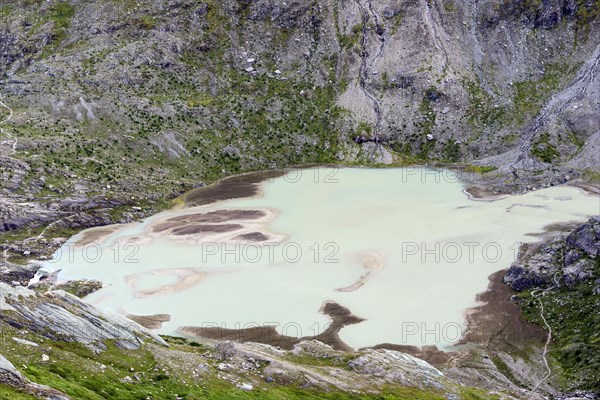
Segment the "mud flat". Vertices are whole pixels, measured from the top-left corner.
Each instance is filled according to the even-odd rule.
[[[232,340],[246,342],[255,342],[278,346],[284,349],[291,350],[294,345],[304,340],[317,340],[331,346],[336,350],[351,351],[353,349],[342,341],[338,335],[339,331],[346,326],[362,322],[364,319],[354,315],[346,308],[334,302],[326,302],[319,311],[330,317],[331,321],[327,329],[318,335],[298,337],[280,335],[274,326],[259,326],[242,329],[230,329],[215,327],[200,327],[188,326],[179,328],[178,333],[197,339],[224,340]]]
[[[170,321],[171,317],[167,314],[163,314],[149,315],[143,316],[139,315],[127,314],[126,316],[133,321],[138,323],[143,326],[149,329],[159,329],[164,322]]]
[[[512,296],[518,293],[503,282],[503,278],[507,270],[500,270],[489,277],[490,282],[487,290],[477,295],[477,300],[482,304],[466,311],[467,329],[459,344],[474,343],[487,346],[493,345],[497,350],[517,347],[531,341],[541,343],[546,339],[547,334],[542,327],[530,323],[522,319],[522,310],[510,300]]]
[[[84,247],[93,244],[101,242],[108,237],[118,231],[125,228],[125,225],[113,225],[109,226],[106,226],[88,229],[82,232],[79,237],[75,243],[75,247]]]
[[[284,240],[285,236],[267,232],[267,224],[276,217],[278,213],[275,209],[224,209],[206,212],[202,207],[192,207],[192,208],[180,211],[180,215],[159,218],[148,224],[142,236],[137,238],[138,242],[141,238],[146,237],[178,239],[190,243],[205,243],[272,242],[280,242]],[[189,209],[195,211],[190,214]]]
[[[268,170],[248,173],[234,176],[223,179],[209,186],[196,189],[186,194],[183,198],[186,206],[199,206],[206,205],[226,200],[254,197],[259,195],[261,191],[261,183],[267,180],[274,179],[282,176],[287,172],[280,170]]]

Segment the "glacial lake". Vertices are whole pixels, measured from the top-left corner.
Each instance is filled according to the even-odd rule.
[[[162,212],[139,223],[117,226],[109,233],[94,228],[72,237],[43,268],[47,270],[61,269],[60,280],[86,278],[100,280],[107,286],[85,298],[91,303],[126,315],[169,314],[172,318],[156,331],[175,335],[179,326],[238,328],[273,325],[279,333],[291,336],[311,336],[324,332],[331,319],[319,311],[326,301],[335,301],[365,321],[344,327],[339,335],[344,342],[354,348],[386,343],[422,346],[435,345],[446,350],[459,340],[465,325],[465,311],[477,305],[476,294],[486,290],[491,273],[508,268],[515,259],[519,242],[532,242],[550,223],[583,222],[600,212],[600,199],[573,187],[558,186],[490,201],[470,200],[455,172],[420,168],[388,169],[318,169],[297,170],[262,183],[260,196]]]

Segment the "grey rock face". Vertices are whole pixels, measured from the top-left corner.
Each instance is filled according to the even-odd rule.
[[[310,341],[306,340],[299,343],[294,346],[291,352],[296,355],[300,355],[304,354],[312,357],[319,358],[330,358],[335,357],[339,353],[330,346],[316,340],[312,340]]]
[[[348,362],[348,367],[352,370],[362,374],[372,375],[378,377],[383,378],[387,381],[400,383],[404,385],[428,386],[444,375],[441,372],[426,362],[422,360],[401,352],[389,350],[376,350],[368,349],[360,356]]]
[[[594,260],[587,259],[583,259],[571,264],[570,264],[563,269],[563,278],[566,285],[570,287],[579,282],[584,281],[592,277],[593,272],[596,267],[596,264]]]
[[[27,286],[39,268],[39,266],[35,265],[28,265],[24,266],[10,263],[0,262],[0,281],[9,284],[13,284],[13,282],[16,282],[23,286]]]
[[[520,291],[533,287],[541,286],[552,283],[555,275],[559,269],[561,256],[564,250],[564,239],[558,239],[547,244],[543,244],[538,252],[534,254],[529,258],[521,262],[513,263],[510,267],[504,278],[505,283],[509,284],[514,289]]]
[[[597,257],[600,253],[600,216],[592,218],[587,224],[582,225],[574,231],[567,237],[566,242],[568,248],[568,252],[564,262],[567,264],[571,264],[583,256],[587,256],[593,258]]]
[[[307,13],[310,7],[306,2],[294,1],[286,3],[281,3],[268,0],[259,0],[252,3],[249,9],[248,19],[255,21],[265,21],[269,20],[276,24],[281,28],[292,28],[298,26],[302,19]]]
[[[553,284],[561,279],[568,287],[591,278],[598,267],[598,257],[600,253],[600,217],[595,216],[586,223],[579,226],[565,238],[558,238],[549,243],[540,246],[540,250],[526,259],[512,264],[503,280],[514,289],[520,291],[535,287]]]
[[[14,312],[3,313],[1,320],[13,326],[29,329],[53,340],[82,343],[94,351],[101,351],[107,349],[102,341],[113,340],[118,347],[129,349],[138,349],[145,339],[153,340],[161,344],[167,345],[161,338],[140,325],[120,315],[107,311],[98,309],[83,301],[75,296],[60,290],[39,294],[29,289],[18,287],[14,288],[4,283],[0,283],[0,309]]]
[[[300,342],[290,351],[280,350],[272,346],[250,342],[242,343],[227,341],[218,343],[215,348],[215,358],[221,362],[215,367],[220,373],[227,374],[243,371],[255,371],[261,369],[261,374],[267,382],[289,383],[324,388],[366,388],[378,385],[397,383],[412,387],[433,387],[441,389],[445,388],[445,382],[442,373],[430,364],[407,354],[390,350],[374,350],[370,349],[358,352],[356,357],[347,363],[349,371],[341,367],[344,363],[343,358],[349,354],[337,351],[325,344],[312,340]],[[289,357],[296,357],[301,355],[328,359],[340,364],[340,369],[336,366],[325,367],[318,373],[300,364],[288,361]]]
[[[566,247],[563,265],[563,278],[567,286],[571,286],[578,282],[586,280],[590,278],[598,267],[598,258],[600,255],[600,215],[590,219],[588,223],[582,225],[573,231],[566,239]]]
[[[600,398],[597,394],[591,393],[580,392],[576,392],[576,393],[565,394],[558,397],[557,396],[557,400],[597,400]]]
[[[12,386],[23,386],[25,382],[25,378],[17,371],[13,364],[0,354],[0,382]]]

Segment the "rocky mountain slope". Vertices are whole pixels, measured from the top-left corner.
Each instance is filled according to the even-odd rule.
[[[504,281],[515,289],[522,292],[515,300],[523,308],[526,318],[547,328],[556,347],[550,354],[558,363],[563,370],[563,379],[570,387],[583,388],[600,392],[600,352],[597,345],[600,329],[600,315],[598,311],[600,307],[600,216],[592,218],[588,223],[579,226],[566,236],[555,238],[545,243],[539,243],[524,247],[520,260],[512,265],[504,277]]]
[[[598,179],[600,35],[600,3],[596,0],[406,0],[222,1],[56,1],[17,0],[4,2],[0,8],[0,127],[1,231],[34,228],[27,234],[3,234],[3,246],[13,257],[39,253],[42,247],[55,246],[49,239],[82,227],[135,219],[169,205],[164,200],[220,177],[244,171],[315,162],[355,163],[468,162],[509,175],[499,190],[515,191],[532,184],[554,184],[581,176]],[[31,238],[24,246],[13,244]]]
[[[137,220],[173,204],[170,200],[190,189],[240,172],[312,163],[359,165],[442,163],[478,172],[495,171],[493,190],[513,192],[582,178],[592,183],[600,181],[600,0],[291,0],[172,0],[6,0],[0,6],[0,239],[2,282],[27,284],[35,269],[15,265],[47,256],[70,235],[85,227]],[[224,345],[215,349],[172,338],[168,350],[140,326],[100,312],[57,288],[43,294],[2,284],[0,374],[0,398],[31,398],[29,394],[51,398],[91,398],[102,389],[104,398],[137,398],[251,396],[267,387],[272,397],[307,398],[320,395],[310,388],[326,389],[333,399],[357,393],[375,398],[388,390],[399,398],[531,398],[559,393],[546,382],[540,344],[513,351],[483,347],[455,356],[444,368],[421,363],[401,351],[371,350],[348,356],[315,343],[292,353],[255,345]],[[598,361],[580,356],[597,337],[568,320],[559,340],[575,343],[577,348],[563,348],[559,362],[568,367],[565,375],[577,380]],[[575,292],[568,286],[546,292],[556,320],[548,321],[555,330]],[[522,288],[524,315],[541,325],[536,288]],[[594,280],[587,279],[574,303],[595,293]],[[64,331],[65,325],[87,326],[95,336]],[[596,275],[587,255],[582,271]],[[182,361],[197,366],[194,371],[182,371]],[[572,388],[595,388],[584,379]],[[186,383],[201,376],[193,390]],[[377,381],[375,394],[368,388]]]

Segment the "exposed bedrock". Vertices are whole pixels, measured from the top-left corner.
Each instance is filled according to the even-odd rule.
[[[77,297],[61,290],[52,291],[41,294],[21,286],[13,287],[0,282],[0,307],[2,311],[0,321],[20,329],[27,329],[53,340],[80,343],[98,352],[106,349],[104,341],[111,340],[119,347],[126,349],[138,349],[145,340],[155,341],[161,344],[167,345],[161,338],[140,325],[120,315],[107,311],[98,309],[83,301]]]
[[[556,238],[551,241],[539,245],[539,250],[512,264],[503,280],[513,288],[520,291],[536,287],[551,285],[563,285],[572,286],[576,283],[584,281],[592,277],[600,267],[600,216],[592,218],[586,223],[579,226],[565,238]],[[596,292],[600,293],[600,281]]]

